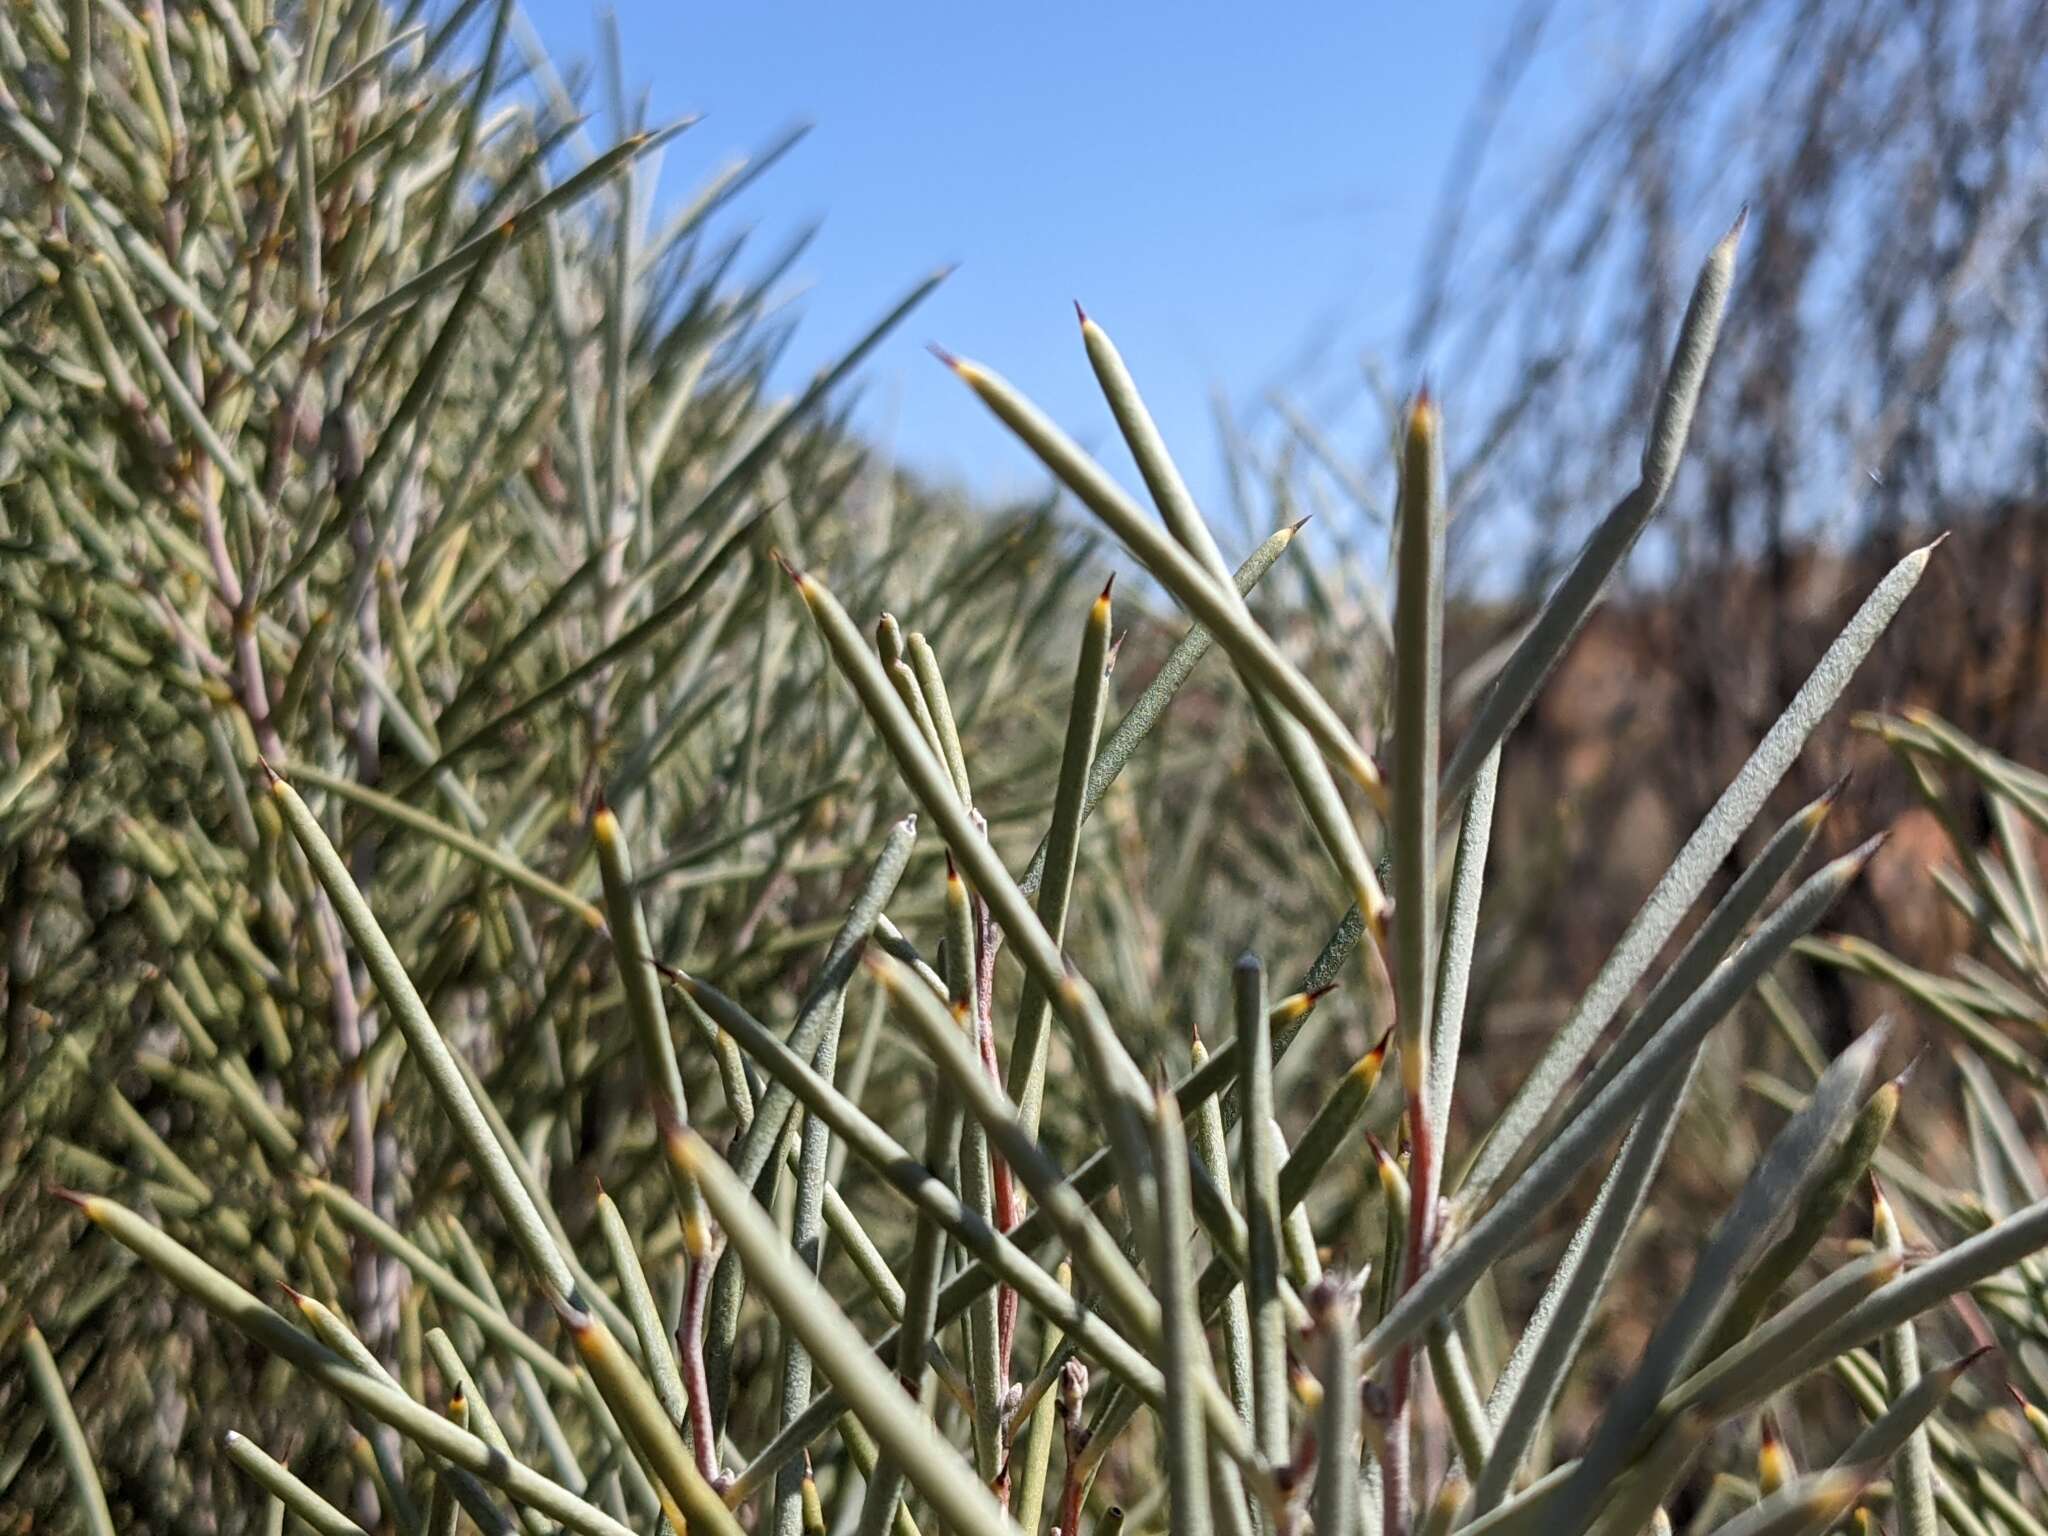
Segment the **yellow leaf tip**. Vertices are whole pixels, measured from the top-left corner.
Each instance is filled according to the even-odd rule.
[[[1429,382],[1426,378],[1419,383],[1411,402],[1410,413],[1411,424],[1428,422],[1432,423],[1438,412],[1436,397]]]
[[[1823,793],[1814,803],[1813,812],[1817,818],[1824,818],[1852,784],[1855,776],[1853,769],[1842,773]]]

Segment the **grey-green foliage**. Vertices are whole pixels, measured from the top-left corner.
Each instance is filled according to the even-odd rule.
[[[1962,1239],[1957,1250],[1989,1242],[2013,1243],[2048,1187],[2028,1139],[2040,1134],[2044,1069],[2038,1045],[2048,1024],[2048,917],[2041,838],[2048,833],[2048,775],[1989,750],[1931,711],[1910,708],[1901,714],[1860,716],[1854,724],[1885,745],[1948,840],[1947,858],[1933,867],[1926,895],[1960,917],[1974,941],[1948,975],[1936,974],[1858,938],[1837,934],[1804,945],[1808,957],[1874,983],[1904,1003],[1934,1046],[1952,1059],[1968,1157],[1952,1166],[1902,1152],[1878,1160],[1891,1200],[1879,1201],[1871,1239],[1883,1250],[1909,1252],[1938,1235]],[[2038,1530],[2039,1518],[2025,1511],[2048,1491],[2040,1464],[2022,1443],[1986,1463],[1938,1420],[1893,1447],[1903,1531],[1965,1526],[1977,1508],[2019,1529]],[[2014,1276],[1973,1293],[2006,1353],[2008,1384],[2027,1427],[2021,1441],[2046,1445],[2039,1402],[2048,1390],[2048,1359],[2040,1352],[2039,1261],[2029,1259]],[[1895,1306],[1886,1333],[1848,1369],[1866,1371],[1854,1388],[1908,1394],[1926,1383],[1925,1325]],[[1989,831],[1981,840],[1970,831],[1974,822]]]
[[[1504,1110],[1484,1125],[1460,1052],[1484,965],[1503,743],[1673,481],[1735,281],[1735,235],[1709,257],[1653,412],[1642,471],[1460,728],[1443,670],[1446,428],[1427,398],[1400,416],[1390,699],[1353,697],[1343,669],[1274,622],[1318,602],[1292,517],[1233,570],[1102,326],[1081,341],[1159,516],[989,369],[946,361],[1195,624],[1138,626],[1151,669],[1121,680],[1103,544],[1061,528],[1048,503],[984,521],[871,463],[836,417],[839,384],[936,279],[917,284],[791,401],[770,394],[789,248],[757,263],[712,217],[784,143],[654,226],[641,182],[692,138],[634,129],[606,148],[510,4],[468,3],[424,24],[376,5],[99,8],[34,0],[0,17],[4,335],[0,335],[0,910],[7,928],[1,1348],[18,1357],[0,1485],[54,1528],[254,1528],[627,1531],[1136,1529],[1636,1531],[1769,1399],[1787,1419],[1834,1373],[1872,1423],[1800,1420],[1812,1474],[1731,1515],[1730,1530],[1800,1530],[1850,1504],[1886,1458],[1914,1528],[2039,1530],[2012,1485],[2023,1454],[1942,1414],[1972,1388],[1929,1310],[1969,1290],[2037,1397],[2048,1192],[1998,1077],[2048,1084],[2023,1037],[2048,1019],[2042,874],[2019,829],[2044,822],[2048,783],[1924,718],[1883,727],[1920,783],[1963,769],[1987,786],[1996,841],[1942,888],[1985,934],[1989,958],[1951,980],[1813,933],[1868,851],[1830,861],[1779,900],[1827,805],[1787,821],[1648,989],[1641,985],[1911,591],[1929,555],[1912,554],[1873,591],[1679,856]],[[1585,1391],[1586,1344],[1643,1245],[1653,1186],[1728,1018],[1798,947],[1876,975],[1962,1034],[1975,1189],[1964,1196],[1884,1144],[1900,1089],[1873,1085],[1878,1031],[1792,1087],[1740,1194],[1673,1235],[1691,1261],[1571,1464],[1557,1462],[1559,1404]],[[1510,1263],[1604,1172],[1549,1289],[1526,1320],[1503,1308]],[[1901,1211],[1860,1259],[1823,1240],[1874,1159]],[[1409,1164],[1365,1169],[1357,1143],[1400,1120]],[[1174,1077],[1188,1020],[1234,1032]],[[1359,727],[1392,703],[1386,778]],[[1252,939],[1231,980],[1199,958]],[[1357,1060],[1325,1087],[1295,1061]],[[1402,1091],[1374,1094],[1390,1041]]]

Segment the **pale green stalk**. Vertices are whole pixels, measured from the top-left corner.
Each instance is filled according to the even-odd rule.
[[[1749,213],[1746,207],[1708,256],[1693,289],[1645,440],[1638,483],[1603,519],[1505,663],[1444,771],[1444,797],[1452,803],[1461,798],[1483,762],[1508,735],[1528,707],[1644,529],[1662,505],[1677,474],[1734,279],[1735,257]]]
[[[338,1315],[314,1297],[288,1289],[288,1294],[317,1339],[357,1370],[397,1392],[402,1390],[397,1380]],[[375,1422],[367,1424],[365,1438],[369,1441],[376,1464],[381,1493],[388,1505],[387,1513],[401,1531],[416,1536],[420,1529],[420,1518],[406,1487],[395,1432]]]
[[[464,1412],[459,1416],[450,1411],[450,1421],[480,1437],[500,1455],[510,1459],[514,1453],[477,1382],[445,1331],[436,1327],[426,1332],[424,1343],[427,1354],[431,1355],[450,1397],[450,1410],[459,1402]],[[547,1536],[548,1523],[538,1511],[522,1506],[519,1510],[522,1526],[534,1536]],[[582,1491],[583,1480],[579,1470],[573,1471],[576,1490]]]
[[[1080,845],[1080,829],[1090,807],[1087,797],[1108,696],[1112,613],[1109,583],[1091,606],[1084,630],[1070,704],[1051,821],[1032,871],[1041,875],[1034,892],[1030,873],[1019,887],[1035,895],[1035,911],[1055,945],[1063,943]],[[1006,1089],[1019,1106],[1025,1128],[1035,1136],[1041,1120],[1050,1005],[1043,983],[1034,975],[1026,977],[1015,1016]]]
[[[614,1201],[600,1188],[596,1200],[596,1214],[612,1269],[655,1390],[672,1423],[680,1430],[687,1424],[688,1404],[669,1332],[664,1326],[632,1236]]]
[[[1077,1261],[1101,1289],[1135,1340],[1155,1352],[1164,1346],[1157,1302],[1115,1242],[1064,1181],[1057,1164],[1023,1131],[1015,1109],[981,1066],[977,1055],[947,1022],[943,1005],[902,963],[885,954],[873,954],[868,963],[899,1005],[899,1016],[908,1022],[966,1109],[986,1127],[992,1145],[1043,1208],[1052,1214]],[[1205,1368],[1194,1377],[1211,1436],[1248,1475],[1263,1484],[1266,1471],[1213,1372]]]
[[[798,1263],[783,1239],[737,1177],[692,1134],[685,1131],[685,1154],[721,1227],[741,1253],[754,1283],[787,1325],[800,1336],[816,1363],[833,1381],[885,1455],[900,1468],[956,1536],[1002,1536],[1017,1529],[1004,1510],[979,1483],[893,1377],[873,1357],[864,1341],[814,1276]]]
[[[1304,1203],[1285,1208],[1281,1225],[1282,1241],[1288,1277],[1296,1293],[1307,1290],[1322,1278],[1320,1255],[1310,1215]],[[1272,1144],[1274,1161],[1283,1169],[1291,1158],[1284,1131],[1276,1117],[1267,1124],[1268,1138]],[[1288,1310],[1288,1321],[1295,1326],[1305,1325],[1306,1315],[1300,1311],[1298,1294],[1291,1297],[1284,1286],[1281,1297]],[[1225,1259],[1236,1266],[1245,1252],[1243,1246],[1230,1247],[1219,1243]]]
[[[680,1129],[688,1123],[689,1110],[661,991],[645,915],[634,889],[631,864],[615,814],[601,803],[590,823],[598,853],[618,973],[626,999],[626,1008],[648,1082],[657,1134],[666,1153]],[[688,1263],[708,1263],[711,1238],[697,1192],[671,1158],[665,1158]]]
[[[484,1117],[460,1068],[347,868],[307,806],[287,782],[271,774],[272,797],[349,934],[436,1097],[464,1143],[472,1163],[492,1193],[531,1271],[551,1299],[571,1300],[576,1294],[576,1280],[541,1216]]]
[[[987,1266],[987,1279],[971,1290],[957,1280],[940,1292],[932,1333],[964,1313],[969,1295],[983,1292],[999,1278],[1042,1314],[1057,1321],[1108,1367],[1159,1392],[1157,1370],[1093,1310],[1077,1302],[1011,1238],[993,1231],[965,1206],[936,1169],[919,1160],[864,1113],[803,1064],[766,1029],[706,984],[685,977],[680,984],[693,988],[708,1011],[736,1036],[771,1078],[793,1084],[807,1112],[821,1118],[852,1152]],[[806,1411],[797,1424],[830,1423],[830,1394]],[[755,1486],[770,1456],[764,1450],[735,1486],[744,1492]],[[900,1330],[879,1340],[875,1348],[885,1354],[904,1337]]]
[[[1850,1510],[1875,1476],[1871,1469],[1844,1467],[1830,1469],[1795,1481],[1717,1529],[1717,1536],[1792,1536],[1810,1529],[1826,1529]]]
[[[533,1506],[583,1536],[630,1536],[629,1529],[566,1489],[517,1462],[507,1460],[481,1440],[356,1369],[323,1346],[305,1337],[240,1287],[145,1220],[112,1201],[88,1196],[77,1201],[90,1219],[209,1311],[337,1396],[395,1428],[430,1453],[476,1474],[518,1502]]]
[[[1081,799],[1080,822],[1086,822],[1155,726],[1214,641],[1208,630],[1196,623],[1183,636],[1095,754]],[[1240,594],[1249,594],[1299,534],[1306,519],[1271,533],[1235,571],[1232,583]],[[1051,849],[1050,833],[1041,841],[1019,886],[1029,896],[1036,895],[1042,884]]]
[[[224,1437],[223,1446],[231,1462],[284,1505],[290,1512],[318,1536],[368,1536],[361,1527],[243,1435],[231,1430]]]
[[[1160,1313],[1161,1353],[1167,1393],[1161,1414],[1164,1468],[1172,1516],[1171,1528],[1180,1536],[1210,1536],[1212,1524],[1208,1447],[1203,1424],[1201,1384],[1211,1369],[1198,1315],[1191,1258],[1194,1230],[1188,1182],[1188,1150],[1177,1110],[1163,1091],[1157,1094],[1153,1126],[1153,1209],[1138,1218],[1148,1240],[1148,1259]]]
[[[1035,1535],[1039,1531],[1053,1440],[1057,1427],[1057,1401],[1055,1392],[1045,1391],[1030,1411],[1020,1440],[1016,1442],[1013,1454],[1021,1458],[1022,1472],[1015,1480],[1015,1517],[1025,1532]],[[1063,1356],[1064,1333],[1057,1320],[1046,1318],[1039,1360],[1040,1376],[1047,1376]],[[1071,1266],[1063,1262],[1056,1275],[1062,1291],[1071,1292]]]
[[[991,371],[963,360],[943,358],[980,398],[1057,477],[1112,530],[1232,656],[1233,661],[1311,732],[1320,751],[1368,794],[1379,798],[1383,793],[1377,768],[1330,706],[1257,624],[1248,621],[1198,560],[1152,524],[1113,480],[1031,403]]]
[[[1898,1517],[1903,1536],[1937,1536],[1939,1527],[1935,1511],[1932,1448],[1925,1430],[1916,1430],[1891,1451]],[[1918,1340],[1912,1321],[1906,1321],[1882,1335],[1881,1352],[1889,1394],[1895,1405],[1902,1406],[1922,1383]],[[1890,1204],[1878,1190],[1874,1200],[1872,1242],[1878,1251],[1902,1257],[1905,1251],[1903,1236]]]
[[[1112,1132],[1111,1151],[1134,1174],[1134,1163],[1143,1161],[1136,1148],[1133,1127],[1143,1125],[1151,1110],[1142,1075],[1113,1029],[1093,988],[1069,965],[965,807],[959,803],[943,765],[932,756],[859,633],[833,596],[810,576],[791,573],[837,664],[854,688],[923,809],[931,815],[970,884],[985,903],[1027,971],[1037,976],[1091,1066],[1091,1083]]]
[[[1248,1243],[1247,1296],[1254,1439],[1268,1462],[1282,1463],[1288,1454],[1285,1322],[1279,1295],[1282,1214],[1274,1143],[1265,1129],[1272,1121],[1274,1099],[1263,967],[1254,955],[1241,956],[1233,971],[1233,993],[1238,1032],[1244,1118],[1240,1146]]]
[[[1529,1223],[1565,1195],[1574,1177],[1659,1085],[1682,1069],[1700,1043],[1800,934],[1811,928],[1861,870],[1872,849],[1866,846],[1822,868],[1776,910],[1755,935],[1692,996],[1637,1056],[1577,1118],[1569,1123],[1485,1214],[1454,1238],[1418,1283],[1367,1336],[1360,1352],[1367,1363],[1390,1358],[1394,1348],[1420,1335],[1439,1310],[1456,1305],[1494,1262],[1519,1242]]]
[[[1524,1143],[1540,1128],[1568,1082],[1762,806],[1921,577],[1934,546],[1930,545],[1901,559],[1868,596],[1682,848],[1496,1122],[1479,1157],[1457,1193],[1457,1210],[1466,1217],[1486,1202],[1496,1181],[1519,1157]]]
[[[493,845],[398,800],[340,775],[328,773],[310,764],[294,760],[286,770],[295,781],[302,781],[363,806],[411,831],[420,833],[503,876],[506,880],[563,909],[595,929],[604,927],[604,915],[594,904],[534,870],[501,847]]]
[[[864,884],[829,946],[817,976],[801,1003],[786,1040],[800,1064],[813,1057],[827,1030],[836,1031],[843,1016],[845,993],[861,953],[905,871],[917,836],[917,818],[912,814],[893,824]],[[772,1188],[774,1151],[782,1139],[796,1100],[795,1090],[784,1077],[775,1077],[762,1095],[753,1116],[732,1150],[731,1164],[761,1200]],[[713,1423],[718,1423],[729,1383],[731,1353],[736,1339],[745,1282],[735,1254],[721,1254],[713,1279],[704,1349],[705,1367],[714,1397]]]
[[[1080,322],[1088,355],[1115,419],[1171,536],[1210,577],[1218,594],[1249,630],[1257,627],[1201,512],[1194,501],[1119,353],[1101,327],[1083,314]],[[1286,712],[1274,708],[1265,691],[1246,673],[1254,709],[1313,826],[1352,897],[1365,912],[1377,914],[1384,907],[1384,896],[1356,829],[1307,728]]]
[[[741,1529],[644,1376],[601,1320],[565,1301],[556,1302],[556,1312],[574,1340],[589,1375],[637,1455],[644,1460],[661,1496],[662,1514],[676,1530],[694,1529],[726,1536],[741,1536]]]
[[[1243,1291],[1234,1287],[1224,1306],[1223,1324],[1226,1376],[1239,1417],[1249,1428],[1254,1422],[1249,1312]],[[1220,1107],[1213,1098],[1204,1100],[1192,1113],[1191,1144],[1198,1159],[1226,1203],[1230,1200],[1229,1160]],[[1198,1070],[1207,1060],[1207,1050],[1197,1034],[1191,1044],[1191,1062]]]
[[[895,1381],[918,1387],[908,1395],[921,1399],[926,1341],[936,1337],[938,1295],[943,1277],[947,1240],[947,1228],[936,1213],[925,1208],[917,1220],[904,1290],[903,1319],[895,1338]],[[958,1099],[941,1072],[928,1102],[925,1164],[935,1182],[949,1193],[958,1182],[959,1136],[962,1114]],[[905,1483],[914,1472],[885,1448],[867,1485],[857,1529],[860,1536],[881,1536],[895,1524]],[[949,863],[949,884],[960,884]],[[959,1207],[964,1217],[969,1211],[964,1204]],[[827,1375],[835,1374],[827,1363]]]
[[[1425,1071],[1428,1119],[1435,1146],[1446,1149],[1487,863],[1493,826],[1501,754],[1497,748],[1482,764],[1465,799],[1452,872],[1434,995],[1434,1006]]]
[[[998,1299],[994,1293],[983,1293],[969,1305],[965,1323],[972,1439],[977,1470],[984,1483],[993,1486],[999,1476],[1004,1452],[1001,1443],[1001,1402],[1008,1383],[1000,1361]],[[948,1005],[963,1037],[976,1050],[980,939],[974,904],[949,859],[946,888],[947,931],[945,961]],[[964,1116],[959,1127],[958,1172],[962,1203],[990,1228],[997,1226],[988,1135],[977,1118]]]
[[[1411,1197],[1399,1292],[1410,1291],[1426,1271],[1434,1242],[1441,1156],[1428,1112],[1428,1044],[1432,1026],[1436,908],[1437,787],[1440,758],[1444,512],[1441,488],[1439,412],[1425,391],[1410,405],[1403,435],[1397,524],[1394,709],[1395,753],[1391,826],[1394,907],[1400,915],[1392,934],[1396,1036],[1410,1146]],[[1407,1532],[1411,1515],[1413,1354],[1405,1345],[1395,1351],[1390,1385],[1391,1411],[1382,1457],[1382,1527],[1397,1536]]]
[[[1658,1403],[1696,1358],[1725,1314],[1741,1275],[1756,1258],[1773,1231],[1826,1173],[1828,1161],[1847,1135],[1888,1030],[1882,1023],[1861,1036],[1824,1074],[1807,1103],[1776,1136],[1697,1261],[1687,1285],[1653,1335],[1634,1371],[1610,1399],[1563,1499],[1589,1504],[1626,1462]]]
[[[459,1520],[459,1509],[452,1479],[452,1469],[443,1467],[437,1470],[426,1530],[428,1536],[456,1536]],[[468,1428],[467,1400],[459,1395],[450,1399],[445,1411],[451,1422],[461,1429]]]
[[[1881,1085],[1865,1102],[1826,1173],[1801,1203],[1787,1233],[1772,1245],[1743,1280],[1722,1323],[1704,1354],[1710,1359],[1755,1328],[1780,1289],[1806,1260],[1864,1178],[1896,1115],[1901,1093],[1897,1080]]]
[[[1838,782],[1783,823],[1710,911],[1580,1087],[1559,1119],[1569,1121],[1633,1059],[1643,1046],[1714,972],[1782,882],[1799,864],[1819,834],[1843,786]]]
[[[1360,1396],[1353,1383],[1351,1364],[1357,1341],[1358,1298],[1354,1291],[1328,1283],[1309,1299],[1315,1326],[1311,1342],[1323,1388],[1316,1429],[1318,1462],[1313,1501],[1315,1531],[1340,1536],[1353,1536],[1361,1522],[1357,1447],[1361,1433]]]
[[[29,1380],[42,1405],[44,1416],[61,1450],[80,1521],[91,1536],[113,1536],[114,1530],[111,1513],[88,1445],[55,1360],[40,1330],[31,1321],[22,1330],[21,1351],[26,1360]]]
[[[590,1484],[554,1410],[536,1369],[521,1355],[509,1360],[513,1380],[528,1414],[534,1433],[539,1437],[559,1480],[576,1492],[587,1493]],[[504,1316],[504,1306],[487,1265],[461,1222],[452,1220],[442,1223],[440,1231],[462,1269],[465,1282],[494,1311]],[[622,1434],[587,1373],[577,1371],[569,1384],[613,1446],[623,1444]],[[605,1490],[615,1503],[618,1497],[616,1479],[604,1479]],[[471,1394],[472,1403],[487,1421],[488,1409]]]
[[[362,1236],[399,1261],[441,1301],[465,1314],[494,1342],[540,1372],[559,1390],[574,1391],[578,1375],[512,1322],[502,1312],[462,1282],[453,1272],[336,1185],[311,1177],[301,1179],[301,1187],[333,1215],[344,1229]]]
[[[1484,1516],[1504,1501],[1537,1437],[1548,1424],[1570,1370],[1591,1329],[1598,1302],[1621,1259],[1669,1145],[1700,1064],[1697,1050],[1682,1072],[1657,1088],[1631,1127],[1591,1206],[1574,1232],[1488,1400],[1488,1415],[1497,1430],[1485,1460],[1473,1466],[1472,1516]]]
[[[930,712],[933,727],[948,768],[962,803],[972,808],[974,800],[958,729],[935,652],[922,633],[913,631],[906,638],[906,651],[921,694]]]
[[[829,1126],[818,1116],[805,1114],[797,1152],[791,1244],[801,1262],[816,1276],[822,1265],[825,1227],[851,1232],[854,1240],[845,1244],[858,1262],[874,1248],[827,1180],[830,1139]],[[809,1354],[797,1337],[785,1333],[777,1400],[777,1423],[785,1426],[800,1414],[811,1396],[812,1372]],[[790,1463],[778,1478],[774,1516],[776,1536],[795,1536],[802,1527],[808,1481],[799,1463]],[[810,1068],[822,1083],[831,1085],[835,1074],[843,1005],[835,1010],[813,1056]],[[900,1318],[904,1299],[898,1289],[895,1298],[895,1315]],[[878,1269],[893,1282],[884,1264]]]
[[[1426,1340],[1434,1384],[1442,1402],[1458,1455],[1467,1470],[1484,1466],[1492,1450],[1493,1430],[1460,1332],[1454,1321],[1430,1330]]]

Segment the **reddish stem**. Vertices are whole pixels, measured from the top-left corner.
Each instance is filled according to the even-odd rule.
[[[678,1357],[688,1403],[692,1448],[700,1472],[716,1489],[725,1486],[726,1479],[717,1457],[717,1431],[712,1419],[703,1341],[703,1326],[711,1279],[716,1266],[717,1243],[705,1255],[688,1263],[684,1308],[677,1332]]]

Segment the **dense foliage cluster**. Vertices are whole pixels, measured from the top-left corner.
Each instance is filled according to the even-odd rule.
[[[1918,550],[1875,585],[1694,831],[1505,1102],[1475,1102],[1460,1043],[1485,942],[1500,750],[1673,485],[1729,299],[1740,224],[1704,264],[1645,433],[1639,471],[1513,645],[1446,685],[1444,422],[1426,393],[1400,411],[1385,643],[1370,667],[1314,644],[1319,580],[1285,520],[1234,565],[1195,504],[1108,334],[1083,315],[1081,341],[1151,510],[991,370],[941,357],[1100,528],[1084,538],[1041,507],[982,516],[888,474],[832,416],[843,380],[939,279],[919,284],[794,400],[770,392],[790,246],[758,262],[720,213],[779,145],[654,224],[642,195],[673,128],[600,145],[507,0],[424,22],[370,0],[296,7],[28,2],[0,16],[0,132],[19,166],[0,189],[0,917],[6,933],[0,1179],[0,1519],[7,1530],[701,1532],[1451,1532],[1818,1531],[1851,1512],[1917,1535],[2039,1536],[2024,1483],[2048,1445],[2040,1398],[2048,1196],[2009,1091],[2048,1080],[2020,1037],[2048,1020],[2048,904],[2024,824],[2048,825],[2044,781],[1925,718],[1876,724],[1935,806],[1960,772],[1992,810],[1989,851],[1957,820],[1951,896],[1987,949],[1948,979],[1816,931],[1869,848],[1801,870],[1832,796],[1772,823],[1765,806],[1928,565]],[[1686,1281],[1635,1317],[1634,1349],[1595,1348],[1629,1260],[1662,1223],[1651,1192],[1729,1019],[1756,992],[1807,1076],[1762,1082],[1764,1148],[1724,1209],[1685,1215]],[[1775,978],[1804,955],[1874,975],[1956,1032],[1969,1138],[1956,1160],[1902,1152],[1884,1027],[1827,1060]],[[1129,558],[1193,623],[1117,626],[1105,570]],[[1559,1405],[1590,1366],[1613,1373],[1567,1444]],[[2003,1361],[1987,1367],[1938,1314],[1949,1302]],[[1996,1370],[2024,1395],[2021,1421],[1986,1412]],[[1544,1253],[1533,1310],[1507,1277]]]

